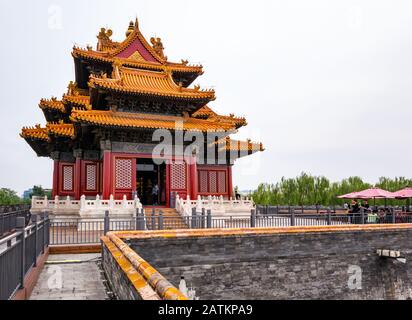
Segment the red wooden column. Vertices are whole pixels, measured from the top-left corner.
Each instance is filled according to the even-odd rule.
[[[232,196],[233,198],[233,189],[232,172],[232,166],[229,165],[228,168],[228,188],[229,200]]]
[[[53,175],[53,180],[52,195],[53,199],[58,195],[59,183],[59,162],[58,160],[54,160]]]
[[[102,170],[103,192],[102,196],[104,200],[108,200],[110,197],[112,190],[111,191],[111,186],[112,180],[111,182],[112,172],[111,167],[112,167],[111,163],[112,153],[109,151],[104,151],[103,160],[103,165],[102,163],[103,170]]]
[[[76,158],[76,160],[74,168],[74,189],[75,199],[78,200],[80,199],[81,195],[80,193],[81,189],[81,162],[82,162],[81,158]]]
[[[198,193],[198,181],[197,164],[196,157],[193,157],[190,162],[189,164],[190,170],[190,195],[191,199],[197,199]]]

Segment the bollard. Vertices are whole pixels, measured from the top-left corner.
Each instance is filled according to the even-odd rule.
[[[110,222],[109,217],[109,211],[107,210],[105,211],[104,224],[104,235],[106,235],[109,231],[109,226]]]
[[[159,210],[158,217],[158,228],[159,230],[163,230],[163,225],[164,219],[162,210]]]
[[[196,229],[197,227],[196,221],[197,217],[196,207],[192,208],[192,216],[191,227],[192,229]]]
[[[257,210],[253,209],[251,211],[251,219],[250,224],[251,228],[255,228],[256,226],[256,211]]]
[[[209,210],[211,209],[207,210],[207,228],[210,228],[208,229],[212,228],[212,219],[211,210]]]
[[[360,214],[361,220],[361,224],[365,224],[365,217],[364,210],[362,207],[360,210],[361,216]]]
[[[331,211],[328,207],[327,214],[327,225],[331,225]]]
[[[152,208],[151,223],[151,229],[154,230],[155,230],[156,217],[156,213],[155,208]]]
[[[25,218],[23,217],[20,217],[16,218],[16,228],[17,232],[20,232],[20,235],[18,237],[21,243],[21,250],[20,255],[21,255],[20,276],[20,289],[24,288],[25,268],[25,249],[26,245],[25,241],[26,239],[25,222]]]
[[[49,217],[49,214],[47,211],[44,213],[43,222],[43,240],[42,253],[45,253],[45,248],[49,246],[50,225]]]
[[[291,226],[295,226],[295,211],[293,207],[292,210],[289,206],[290,214],[290,220],[291,218],[290,224]]]
[[[137,208],[139,209],[136,209],[136,229],[139,230],[143,230],[145,229],[144,224],[144,209],[140,208],[142,209]]]
[[[206,209],[204,208],[202,208],[201,217],[201,227],[202,229],[205,228],[205,223],[206,213]]]
[[[31,217],[31,219],[34,224],[34,244],[35,252],[33,260],[33,266],[36,267],[37,265],[37,257],[39,253],[37,252],[38,244],[38,215],[35,215]]]

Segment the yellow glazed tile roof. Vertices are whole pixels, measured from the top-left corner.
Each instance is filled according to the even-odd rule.
[[[20,135],[22,138],[27,139],[46,140],[46,142],[49,138],[48,136],[47,129],[45,128],[41,128],[40,125],[36,125],[35,127],[23,127],[21,132]]]
[[[45,109],[49,109],[56,110],[63,113],[65,112],[65,108],[63,103],[61,100],[57,100],[57,98],[54,98],[50,99],[41,99],[40,104],[39,102],[39,107],[44,110]]]
[[[138,60],[134,54],[127,58],[121,58],[122,63],[130,67],[141,68],[147,68],[153,70],[161,70],[162,66],[169,66],[173,72],[203,74],[202,67],[201,65],[188,65],[187,61],[183,61],[180,63],[167,62],[167,57],[163,56],[163,53],[156,50],[146,39],[140,31],[138,25],[138,20],[136,23],[129,27],[129,32],[125,40],[121,42],[115,42],[110,39],[112,32],[103,28],[102,28],[98,37],[102,40],[102,46],[96,52],[89,47],[86,49],[75,47],[72,53],[73,57],[79,57],[109,63],[113,63],[114,59],[118,59],[118,55],[126,50],[137,40],[138,40],[154,59],[156,61],[147,61],[139,56]]]
[[[74,133],[74,126],[73,124],[55,123],[48,123],[46,126],[47,131],[49,135],[52,134],[58,136],[65,137],[74,138],[75,134]]]
[[[226,142],[220,142],[223,148],[224,148],[229,151],[256,151],[254,152],[260,151],[264,151],[264,148],[262,143],[256,143],[249,141],[251,140],[245,141],[241,141],[237,140],[227,139]]]
[[[85,108],[83,109],[89,110],[92,108],[90,102],[90,98],[89,96],[81,95],[64,95],[63,97],[63,101],[66,102],[70,103],[78,107]]]
[[[233,130],[234,128],[232,124],[222,123],[187,117],[188,118],[153,114],[130,113],[124,112],[104,111],[90,110],[92,111],[73,110],[70,118],[74,122],[83,122],[100,126],[104,126],[130,128],[138,128],[161,129],[173,130],[200,131],[204,132],[209,130],[212,131],[222,131]]]
[[[129,93],[143,95],[148,95],[158,97],[164,97],[191,100],[203,100],[208,101],[215,100],[215,94],[214,90],[202,90],[198,87],[192,89],[181,87],[175,83],[170,72],[158,72],[114,66],[113,78],[102,77],[100,78],[91,76],[89,83],[89,87],[94,88],[99,88],[108,89],[123,93]]]
[[[79,108],[85,109],[86,110],[90,110],[92,107],[90,103],[90,98],[89,96],[79,95],[64,95],[62,100],[57,100],[56,98],[48,99],[42,99],[39,104],[39,107],[43,110],[47,109],[54,110],[58,111],[62,113],[66,113],[66,109],[65,106],[68,102],[74,105]]]
[[[55,123],[48,123],[44,129],[39,124],[34,127],[23,127],[20,135],[22,138],[29,139],[43,140],[47,141],[51,135],[63,137],[74,138],[75,134],[74,132],[74,128],[73,124]]]
[[[228,116],[224,115],[219,115],[208,106],[206,105],[201,108],[193,114],[194,117],[202,119],[217,120],[222,122],[226,121],[232,123],[238,128],[248,125],[247,124],[246,118],[236,117],[232,114]]]

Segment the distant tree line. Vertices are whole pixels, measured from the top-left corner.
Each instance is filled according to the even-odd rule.
[[[51,192],[44,189],[40,186],[34,186],[30,195],[29,198],[24,199],[19,196],[18,195],[16,191],[6,188],[0,188],[0,205],[11,205],[28,204],[32,203],[30,199],[34,196],[36,196],[43,197],[47,195],[50,200],[51,196]]]
[[[252,194],[254,200],[257,204],[266,205],[323,205],[327,206],[334,205],[340,205],[351,200],[338,199],[337,196],[361,190],[372,187],[378,187],[390,191],[396,191],[412,185],[412,179],[408,179],[403,177],[397,177],[393,179],[385,177],[380,177],[378,183],[373,185],[362,180],[362,178],[356,176],[347,178],[337,182],[332,182],[324,176],[313,176],[303,172],[301,175],[295,178],[282,178],[280,181],[273,184],[267,183],[260,184],[257,189]],[[406,201],[390,199],[385,202],[389,205],[405,205]],[[385,201],[376,199],[376,205],[383,205]]]

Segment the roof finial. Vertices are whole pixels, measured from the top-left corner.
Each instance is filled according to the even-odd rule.
[[[135,22],[135,29],[138,29],[139,25],[137,16],[136,15]]]
[[[126,32],[126,37],[129,37],[131,33],[135,30],[135,26],[133,22],[134,21],[130,21],[129,26]]]

